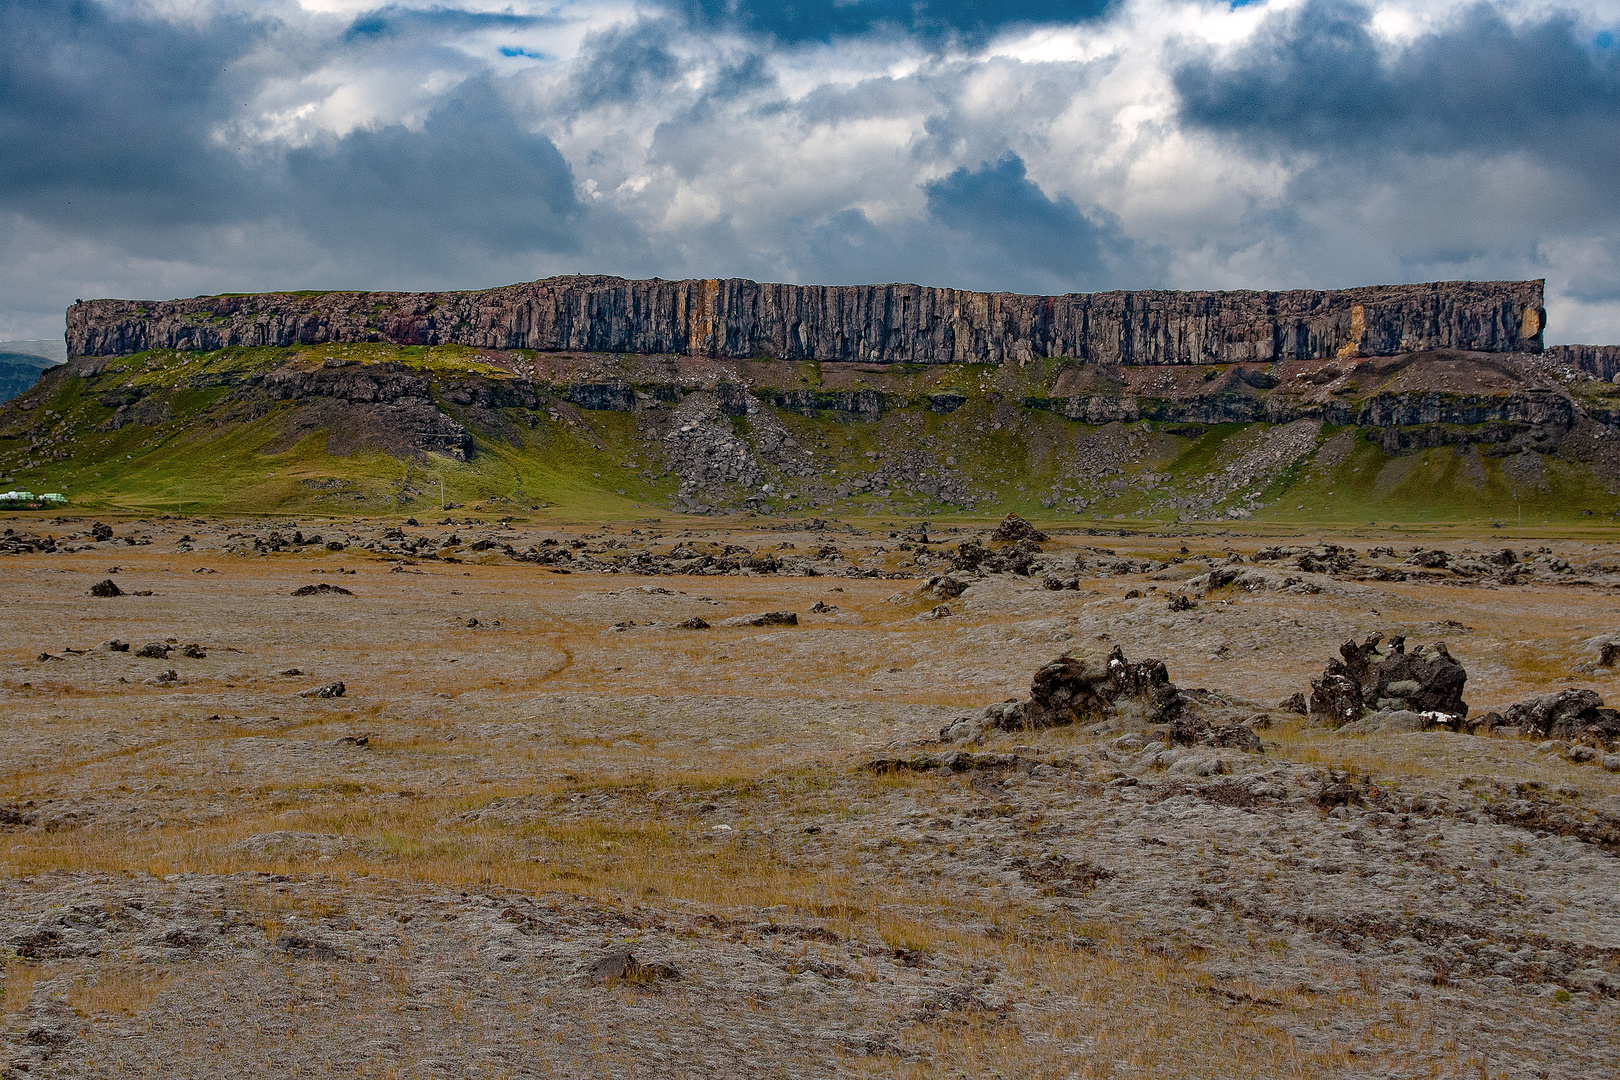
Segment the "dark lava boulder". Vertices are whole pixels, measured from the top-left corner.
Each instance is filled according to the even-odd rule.
[[[1519,727],[1523,734],[1570,740],[1589,737],[1607,740],[1620,736],[1620,711],[1603,707],[1603,700],[1595,691],[1588,689],[1566,689],[1510,706],[1504,717],[1505,724]]]
[[[1330,661],[1321,679],[1313,681],[1307,710],[1313,719],[1336,727],[1359,720],[1366,709],[1442,714],[1447,717],[1466,718],[1469,708],[1462,698],[1467,672],[1442,642],[1407,653],[1404,636],[1390,639],[1388,653],[1379,651],[1384,635],[1375,632],[1359,644],[1349,640],[1340,647],[1341,659]]]
[[[124,592],[114,581],[109,578],[92,585],[89,591],[89,595],[102,598],[123,596]]]

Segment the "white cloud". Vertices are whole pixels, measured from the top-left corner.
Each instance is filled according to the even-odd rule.
[[[367,0],[308,0],[275,6],[172,0],[160,6],[115,6],[118,19],[162,18],[209,33],[244,32],[232,12],[266,28],[230,57],[230,86],[199,85],[215,137],[241,152],[242,170],[270,173],[295,148],[331,147],[355,133],[402,129],[426,139],[446,136],[432,119],[458,101],[508,111],[504,123],[554,142],[582,208],[554,207],[558,221],[529,246],[492,247],[500,223],[466,212],[427,214],[420,191],[400,229],[451,230],[413,263],[359,229],[334,238],[319,226],[331,212],[304,212],[296,186],[262,202],[244,199],[236,217],[165,236],[86,211],[76,216],[33,188],[0,188],[0,335],[25,338],[59,332],[61,307],[79,296],[333,286],[475,287],[551,271],[596,270],[634,274],[765,274],[819,281],[872,274],[936,281],[945,272],[1012,287],[1035,280],[1066,288],[1054,263],[1030,278],[1006,252],[981,252],[930,215],[929,184],[1015,156],[1044,199],[1116,228],[1135,250],[1119,286],[1224,287],[1332,286],[1431,276],[1547,276],[1553,341],[1585,333],[1620,341],[1620,222],[1608,188],[1524,149],[1471,148],[1463,131],[1453,146],[1426,156],[1398,149],[1362,161],[1183,124],[1175,71],[1192,54],[1240,58],[1280,11],[1303,12],[1310,0],[1279,0],[1242,6],[1180,0],[1126,0],[1107,18],[1070,25],[1010,26],[981,38],[930,39],[879,28],[853,38],[785,45],[735,26],[686,29],[672,10],[653,3],[408,2],[381,7]],[[1475,16],[1464,0],[1402,0],[1368,5],[1367,32],[1389,56]],[[1531,28],[1564,11],[1590,34],[1620,19],[1620,0],[1504,8],[1508,25]],[[439,196],[448,207],[465,192],[448,180]]]

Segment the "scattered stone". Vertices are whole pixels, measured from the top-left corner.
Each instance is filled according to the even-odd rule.
[[[343,745],[360,747],[364,748],[369,746],[369,733],[367,734],[345,736],[337,740],[337,745]]]
[[[185,646],[181,649],[181,654],[185,657],[193,659],[203,659],[207,657],[207,653],[199,644],[193,643]]]
[[[1192,598],[1183,593],[1176,593],[1171,595],[1168,605],[1168,609],[1173,612],[1191,610],[1198,606]]]
[[[829,605],[824,602],[818,600],[810,609],[811,613],[815,613],[822,614],[836,612],[839,608],[835,605]]]
[[[331,595],[354,596],[353,592],[345,588],[322,582],[323,583],[307,585],[294,590],[291,595],[295,597],[322,595]]]
[[[1124,599],[1138,599],[1143,597],[1144,593],[1139,589],[1131,588],[1124,595]]]
[[[90,531],[93,540],[97,542],[105,542],[110,541],[113,537],[113,532],[112,528],[104,523],[97,522],[93,525]]]
[[[124,592],[114,581],[109,578],[92,585],[89,591],[89,595],[102,598],[123,596]]]
[[[149,642],[141,647],[135,654],[139,658],[158,659],[163,660],[168,658],[171,648],[168,644],[161,642]]]
[[[677,624],[679,628],[693,630],[705,630],[711,628],[711,624],[702,618],[697,616],[693,616]]]
[[[171,669],[144,681],[146,685],[167,685],[176,683],[180,681],[177,672]]]
[[[304,675],[301,669],[295,667],[284,670],[279,673],[281,676],[294,677]]]
[[[117,639],[107,641],[103,642],[96,647],[100,651],[126,653],[130,651],[130,644]]]
[[[1296,693],[1278,703],[1277,707],[1279,711],[1294,713],[1300,715],[1308,715],[1309,707],[1305,694],[1301,692]]]
[[[315,699],[330,699],[343,697],[347,689],[342,681],[335,681],[324,685],[299,692],[297,696]]]

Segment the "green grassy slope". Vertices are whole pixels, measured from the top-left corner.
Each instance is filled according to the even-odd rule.
[[[666,465],[664,439],[675,405],[644,400],[636,413],[580,409],[542,383],[538,408],[461,406],[440,395],[447,379],[499,384],[515,377],[468,349],[351,345],[298,350],[237,348],[208,353],[156,352],[72,366],[0,411],[0,484],[68,493],[73,509],[234,513],[414,514],[452,503],[490,513],[606,518],[667,514],[682,480]],[[760,403],[759,412],[730,421],[735,436],[755,447],[775,429],[809,451],[809,476],[797,476],[759,454],[771,493],[758,492],[754,508],[780,513],[888,514],[985,517],[1015,511],[1035,519],[1080,522],[1223,520],[1238,506],[1240,519],[1295,524],[1513,521],[1521,508],[1527,522],[1607,519],[1620,508],[1614,489],[1581,461],[1556,454],[1491,455],[1488,449],[1464,444],[1390,455],[1373,433],[1327,427],[1305,434],[1304,450],[1253,479],[1253,501],[1220,489],[1215,478],[1276,434],[1265,424],[1080,423],[1022,403],[1051,385],[1064,366],[1055,360],[1027,367],[943,366],[841,376],[831,387],[816,364],[754,363],[748,378],[821,392],[876,387],[888,394],[889,407],[875,420],[822,408],[804,413]],[[311,370],[331,358],[374,364],[389,362],[432,376],[437,407],[468,430],[474,449],[467,459],[395,448],[362,437],[349,453],[334,452],[333,425],[308,432],[307,402],[275,400],[252,385],[276,369]],[[951,477],[957,497],[941,498],[923,491],[927,478]],[[950,392],[967,399],[952,412],[930,409],[928,395]],[[740,491],[703,500],[730,509],[743,509]],[[876,475],[879,494],[850,487]]]

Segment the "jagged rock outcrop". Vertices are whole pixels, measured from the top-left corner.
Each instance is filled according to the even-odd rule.
[[[1056,357],[1120,364],[1210,364],[1393,354],[1444,348],[1491,352],[1540,352],[1545,317],[1542,282],[1447,282],[1327,291],[1117,292],[1042,297],[906,285],[812,286],[758,283],[742,279],[671,281],[571,275],[478,292],[269,294],[202,297],[164,302],[100,300],[76,303],[66,314],[70,355],[123,355],[149,349],[209,350],[234,345],[281,347],[336,342],[467,345],[481,348],[749,357],[889,363],[1004,362]]]

